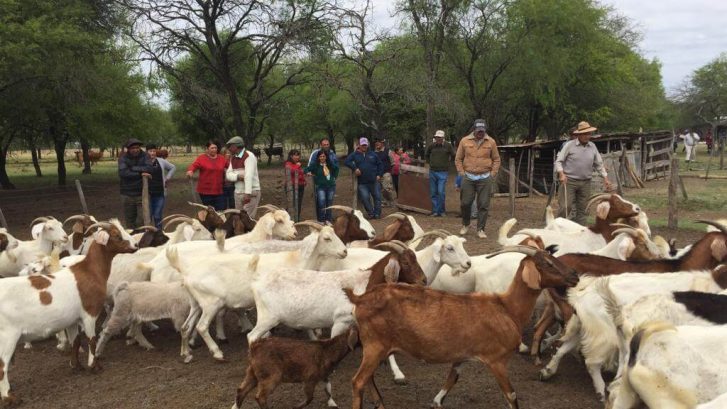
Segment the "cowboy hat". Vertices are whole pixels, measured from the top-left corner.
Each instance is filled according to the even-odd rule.
[[[592,127],[589,123],[585,121],[580,121],[575,131],[573,131],[573,134],[582,134],[587,133],[594,132],[598,129],[596,127]]]

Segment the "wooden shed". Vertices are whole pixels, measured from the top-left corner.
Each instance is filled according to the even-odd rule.
[[[674,136],[671,131],[657,131],[645,133],[618,133],[597,135],[592,140],[602,154],[607,171],[612,182],[619,187],[639,186],[645,181],[669,176],[670,168],[670,155],[673,150]],[[510,158],[514,159],[514,171],[517,176],[516,183],[516,196],[526,196],[531,193],[540,194],[548,194],[554,185],[554,164],[557,153],[567,139],[553,141],[538,141],[530,143],[503,145],[499,146],[503,171],[498,174],[498,192],[509,192],[508,183]],[[600,176],[594,173],[594,184],[602,184]]]

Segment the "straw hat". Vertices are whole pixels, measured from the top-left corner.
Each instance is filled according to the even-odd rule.
[[[594,132],[598,129],[596,127],[592,127],[589,123],[585,121],[581,121],[578,125],[576,130],[572,132],[574,133],[572,134],[582,134],[587,133]]]

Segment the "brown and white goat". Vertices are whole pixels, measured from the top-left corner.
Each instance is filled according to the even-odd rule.
[[[368,220],[365,219],[360,211],[347,206],[336,205],[325,208],[343,211],[335,219],[333,223],[333,227],[336,234],[341,240],[345,244],[358,240],[368,240],[375,237],[375,230]]]
[[[3,402],[13,401],[7,376],[8,366],[18,341],[30,341],[44,338],[59,331],[65,330],[74,347],[71,357],[71,367],[80,368],[79,358],[80,340],[77,336],[80,323],[89,343],[88,367],[98,370],[99,366],[95,358],[96,336],[96,320],[103,310],[106,292],[106,282],[109,276],[112,258],[117,254],[136,251],[136,245],[131,237],[115,219],[109,223],[98,223],[89,227],[89,229],[99,226],[103,228],[93,234],[94,239],[84,260],[68,268],[64,268],[53,274],[8,278],[0,280],[0,327],[0,395]]]
[[[231,409],[239,409],[247,394],[257,386],[255,398],[259,406],[264,409],[268,408],[267,398],[280,383],[304,383],[305,400],[294,407],[300,409],[308,405],[312,401],[315,388],[318,383],[325,382],[325,389],[328,400],[327,407],[338,407],[331,395],[331,386],[329,377],[338,365],[358,343],[358,332],[354,326],[347,331],[327,340],[318,340],[314,341],[275,337],[262,339],[251,344],[249,348],[248,358],[249,362],[245,378],[237,390],[236,400]]]
[[[360,338],[363,348],[363,360],[353,380],[353,409],[362,409],[363,388],[370,381],[377,407],[383,408],[382,400],[372,377],[380,362],[391,353],[404,352],[418,359],[433,363],[453,363],[450,374],[443,388],[433,402],[433,406],[441,408],[441,401],[457,380],[459,365],[473,359],[484,362],[495,376],[511,408],[518,408],[518,401],[507,374],[507,362],[520,344],[522,330],[529,320],[541,289],[547,287],[576,285],[578,279],[576,273],[545,251],[523,246],[513,246],[501,250],[523,252],[528,255],[521,263],[510,287],[506,293],[493,295],[483,294],[456,295],[420,287],[401,285],[388,285],[378,286],[358,297],[350,290],[346,290],[346,295],[355,306],[354,315],[359,328]],[[426,325],[422,325],[422,315],[430,318]]]

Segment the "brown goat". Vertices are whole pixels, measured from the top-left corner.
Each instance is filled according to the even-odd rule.
[[[226,232],[226,238],[228,238],[244,234],[253,230],[257,222],[249,216],[247,212],[242,211],[240,212],[227,212],[227,218],[220,228]]]
[[[275,337],[266,338],[254,342],[250,345],[248,355],[249,363],[245,377],[237,390],[236,400],[233,408],[240,408],[247,394],[257,386],[257,391],[255,398],[261,408],[268,408],[267,398],[280,383],[304,383],[305,400],[294,407],[298,409],[305,407],[312,401],[315,388],[319,382],[325,382],[325,390],[327,395],[329,407],[337,407],[331,395],[330,375],[337,366],[357,344],[358,338],[358,331],[353,327],[331,339],[314,341]]]
[[[453,363],[449,376],[442,390],[435,399],[434,406],[441,407],[441,401],[458,379],[458,366],[474,358],[486,364],[494,375],[511,408],[518,408],[517,399],[507,374],[507,362],[519,345],[523,328],[529,320],[541,289],[547,287],[576,285],[578,279],[576,273],[545,251],[521,246],[513,246],[502,250],[524,252],[528,255],[521,262],[510,288],[503,294],[475,294],[457,295],[420,287],[388,284],[376,287],[358,297],[350,290],[346,290],[346,295],[355,306],[354,314],[358,324],[363,351],[363,360],[353,380],[353,409],[362,409],[363,387],[369,382],[378,408],[383,408],[383,403],[372,376],[382,360],[394,352],[405,352],[418,359],[433,363]],[[430,317],[423,322],[422,316]]]
[[[388,225],[381,234],[368,241],[368,248],[374,248],[380,243],[394,240],[398,240],[403,242],[407,242],[411,240],[415,237],[415,232],[408,217],[402,213],[397,212],[385,218],[395,218],[394,222]]]
[[[353,241],[360,240],[367,240],[370,238],[368,233],[361,228],[359,219],[354,213],[354,209],[341,206],[331,206],[334,208],[342,210],[346,210],[335,218],[333,225],[334,231],[344,244],[347,244]]]

